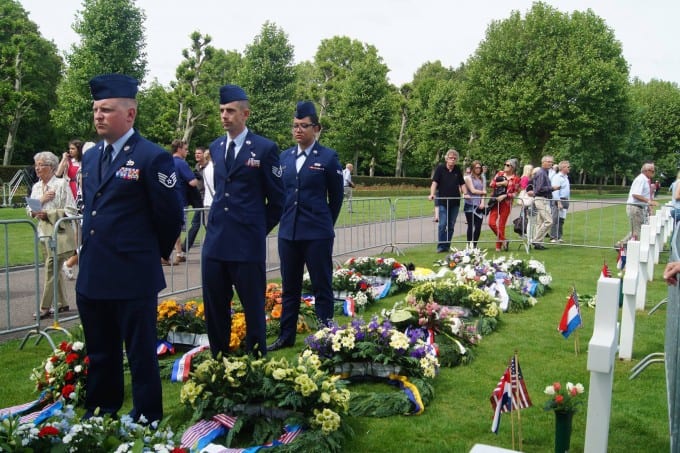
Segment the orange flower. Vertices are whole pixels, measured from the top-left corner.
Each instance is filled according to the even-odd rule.
[[[272,318],[277,319],[278,319],[281,317],[282,309],[282,304],[275,304],[273,308],[272,309],[271,314]]]

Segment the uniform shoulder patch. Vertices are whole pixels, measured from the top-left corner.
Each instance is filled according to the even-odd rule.
[[[282,168],[279,166],[272,166],[272,172],[274,175],[275,176],[279,178],[282,176]]]
[[[168,188],[172,188],[175,187],[177,181],[177,177],[175,172],[173,172],[169,175],[167,175],[161,172],[157,172],[159,182],[164,186]]]

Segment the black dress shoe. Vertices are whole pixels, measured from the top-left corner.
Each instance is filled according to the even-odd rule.
[[[294,341],[286,341],[280,338],[276,338],[278,339],[273,343],[271,345],[267,346],[267,351],[270,352],[278,350],[285,348],[294,346]]]
[[[539,243],[533,243],[533,248],[537,250],[545,250],[546,248],[545,246]]]

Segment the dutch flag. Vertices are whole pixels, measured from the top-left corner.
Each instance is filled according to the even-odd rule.
[[[578,297],[576,291],[574,291],[569,298],[565,307],[558,329],[566,339],[577,328],[582,327],[582,321],[580,313],[580,308],[578,302]]]

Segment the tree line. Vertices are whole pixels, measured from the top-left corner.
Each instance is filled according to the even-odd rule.
[[[47,149],[60,153],[72,137],[95,141],[88,81],[94,75],[109,72],[127,73],[145,82],[138,97],[140,105],[136,127],[143,135],[165,146],[179,137],[192,146],[207,145],[223,132],[219,119],[218,87],[226,83],[240,84],[251,97],[252,113],[248,127],[276,141],[282,149],[292,145],[290,126],[296,100],[314,100],[323,126],[321,142],[337,150],[342,162],[352,162],[359,175],[428,177],[447,149],[457,148],[464,164],[477,158],[495,170],[509,157],[518,157],[522,163],[538,164],[543,154],[571,161],[573,182],[624,184],[637,174],[644,159],[656,160],[657,174],[675,178],[680,154],[680,90],[675,82],[630,80],[627,62],[613,30],[591,10],[566,13],[538,1],[525,14],[513,10],[509,17],[491,22],[475,53],[457,68],[445,67],[438,61],[423,63],[409,82],[398,87],[388,82],[389,69],[374,46],[342,35],[320,41],[313,60],[294,63],[294,50],[285,31],[274,23],[265,21],[258,35],[242,52],[213,47],[211,36],[198,30],[191,33],[170,86],[148,79],[144,29],[145,13],[131,0],[84,0],[71,27],[81,38],[62,57],[53,42],[44,39],[17,0],[0,0],[0,137],[5,139],[3,165],[28,164],[36,151]]]

